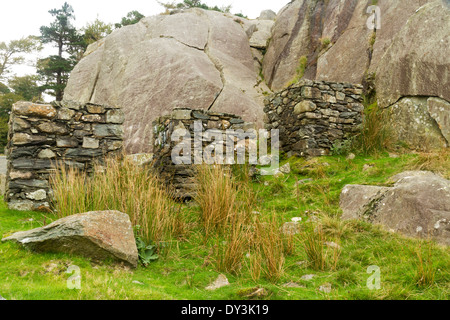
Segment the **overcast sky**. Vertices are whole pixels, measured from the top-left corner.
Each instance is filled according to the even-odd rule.
[[[2,0],[0,15],[0,41],[3,41],[15,39],[32,34],[38,35],[40,26],[49,24],[52,18],[48,11],[55,8],[61,8],[65,0]],[[110,23],[115,23],[120,21],[122,17],[132,10],[136,10],[147,16],[158,14],[164,11],[163,7],[159,5],[156,0],[126,0],[122,1],[102,0],[66,0],[73,8],[76,16],[75,25],[78,29],[86,25],[86,23],[94,21],[98,15],[100,20]],[[242,13],[246,15],[251,19],[257,18],[262,10],[269,9],[277,12],[290,1],[288,0],[203,0],[202,2],[210,6],[220,6],[232,5],[232,13]],[[173,2],[170,0],[163,0],[160,2]]]
[[[84,26],[89,22],[93,22],[97,17],[101,20],[107,23],[113,23],[120,22],[121,18],[131,11],[136,10],[146,16],[157,15],[165,10],[156,0],[125,0],[119,1],[105,0],[2,0],[0,14],[0,42],[6,42],[31,35],[40,35],[39,28],[43,25],[49,25],[53,18],[47,11],[56,8],[61,8],[66,1],[73,7],[76,19],[74,25],[78,29]],[[231,13],[242,13],[246,15],[251,19],[257,18],[262,10],[270,9],[278,13],[279,10],[289,2],[289,0],[201,0],[209,6],[223,6],[232,5]],[[13,70],[20,75],[28,73],[34,73],[34,68],[30,67],[20,67]],[[47,56],[51,54],[46,50],[40,54],[40,57]],[[160,2],[173,2],[172,0],[163,0]],[[183,0],[178,0],[174,2],[181,2]],[[30,60],[29,64],[33,64]]]

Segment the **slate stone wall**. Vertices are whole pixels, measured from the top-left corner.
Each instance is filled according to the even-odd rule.
[[[363,113],[364,109],[362,96],[363,90],[362,86],[345,83],[337,83],[322,81],[301,80],[301,81],[280,92],[276,93],[265,100],[265,116],[266,130],[279,129],[280,143],[280,149],[289,155],[306,156],[318,156],[331,154],[332,145],[338,141],[342,141],[352,136],[359,130],[363,120]]]
[[[202,130],[201,143],[201,150],[207,150],[213,147],[223,148],[223,155],[226,156],[226,143],[227,139],[231,139],[234,143],[234,147],[232,151],[234,159],[237,163],[236,152],[239,148],[245,148],[246,155],[248,155],[249,146],[256,148],[256,142],[257,140],[255,126],[253,123],[247,123],[238,116],[230,114],[211,112],[202,110],[180,109],[175,109],[171,115],[158,118],[153,123],[154,132],[153,144],[154,148],[153,167],[156,171],[158,175],[170,188],[173,193],[174,198],[182,200],[193,198],[196,188],[195,177],[195,166],[199,158],[195,159],[194,147],[195,129],[194,122],[201,123]],[[187,134],[182,141],[189,141],[192,153],[186,155],[181,152],[179,154],[190,158],[191,164],[174,164],[172,157],[172,152],[176,146],[180,146],[181,141],[172,141],[173,132],[177,129],[185,129]],[[221,135],[223,143],[215,144],[215,139],[207,134],[208,130],[212,133]],[[202,155],[199,162],[203,162],[204,158]],[[250,132],[254,132],[254,134],[246,134]],[[215,156],[214,152],[210,153]],[[224,159],[223,164],[227,161]]]
[[[124,117],[123,113],[119,108],[90,104],[82,104],[71,101],[66,101],[49,104],[36,104],[28,102],[19,102],[14,104],[10,118],[8,142],[6,151],[7,159],[7,173],[5,198],[10,209],[21,210],[49,210],[52,194],[49,181],[51,173],[54,169],[57,162],[65,165],[89,172],[92,168],[93,160],[102,159],[107,155],[111,155],[122,152],[123,140],[123,125]]]

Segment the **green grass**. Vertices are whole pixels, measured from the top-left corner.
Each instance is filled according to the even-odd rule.
[[[179,240],[170,252],[146,268],[139,266],[135,271],[106,263],[99,266],[84,258],[61,254],[39,254],[27,251],[17,244],[0,242],[0,295],[7,299],[195,299],[203,300],[218,299],[243,299],[242,293],[257,287],[265,288],[269,294],[264,299],[291,300],[312,299],[450,299],[450,249],[435,244],[428,255],[428,244],[385,231],[380,227],[361,222],[353,222],[344,226],[337,222],[340,214],[339,197],[342,188],[347,184],[389,185],[389,178],[393,175],[425,163],[416,155],[401,155],[398,159],[382,155],[378,157],[356,157],[353,161],[339,156],[308,160],[293,158],[282,162],[290,162],[292,172],[280,180],[273,177],[260,177],[252,181],[251,186],[257,194],[258,210],[263,217],[275,212],[283,223],[294,217],[302,217],[301,232],[311,232],[317,225],[316,218],[325,225],[324,232],[327,241],[337,241],[342,248],[335,268],[326,268],[322,271],[313,269],[308,260],[301,235],[294,237],[293,251],[285,255],[284,271],[279,279],[271,282],[263,275],[255,282],[246,266],[248,260],[244,260],[244,266],[238,274],[225,273],[231,285],[214,291],[204,289],[219,276],[214,260],[214,246],[218,240],[204,241],[199,221],[200,208],[184,206],[183,213],[192,223],[185,240]],[[55,219],[53,215],[31,212],[9,211],[1,200],[0,207],[0,236],[6,236],[13,232],[38,227]],[[418,258],[417,251],[420,246],[425,256],[430,258],[435,274],[431,285],[417,285]],[[65,284],[70,275],[65,273],[69,265],[77,265],[81,268],[82,290],[68,290]],[[381,290],[369,290],[365,284],[370,275],[366,271],[371,264],[381,268]],[[317,288],[326,283],[332,283],[332,293],[321,293]],[[304,288],[287,288],[282,285],[292,281],[304,286]],[[300,278],[308,274],[316,275],[311,281],[305,281]],[[364,164],[371,164],[371,168],[363,172]],[[300,184],[297,189],[296,181],[311,179]]]

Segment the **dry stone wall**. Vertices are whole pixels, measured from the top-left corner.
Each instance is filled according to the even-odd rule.
[[[14,104],[10,118],[7,152],[7,173],[5,198],[10,209],[21,210],[49,210],[52,194],[49,181],[51,173],[57,163],[61,162],[65,165],[89,172],[92,168],[93,161],[122,151],[123,141],[123,126],[124,116],[121,109],[114,107],[92,104],[83,104],[71,101],[66,101],[49,104],[36,104],[28,102],[19,102]]]
[[[239,161],[236,157],[236,151],[240,148],[244,148],[248,154],[249,146],[256,148],[256,132],[254,124],[245,122],[241,117],[231,114],[221,113],[202,110],[195,110],[180,108],[173,110],[171,115],[160,117],[153,122],[154,135],[153,144],[154,150],[153,167],[162,181],[169,185],[174,197],[181,200],[193,198],[196,188],[195,177],[195,165],[209,161],[221,161],[225,164],[230,164],[224,159],[220,159],[219,155],[214,153],[214,150],[222,150],[223,156],[226,156],[226,143],[229,138],[233,143],[232,155],[235,162]],[[188,143],[191,153],[175,152],[181,156],[186,156],[186,163],[175,164],[171,156],[175,147],[179,148],[183,141]],[[176,129],[184,129],[185,135],[181,140],[173,139]],[[210,160],[204,155],[208,148],[213,148],[211,155],[216,158]],[[203,153],[199,155],[194,148],[200,148]],[[193,141],[200,141],[199,146],[195,145]],[[196,133],[200,139],[195,140]],[[223,137],[217,141],[215,137]]]
[[[330,154],[334,143],[345,140],[359,130],[363,120],[363,112],[362,97],[363,89],[361,85],[355,85],[347,83],[336,83],[321,81],[301,80],[301,81],[265,99],[265,116],[266,130],[278,129],[280,138],[280,149],[289,155],[306,156],[318,156]]]

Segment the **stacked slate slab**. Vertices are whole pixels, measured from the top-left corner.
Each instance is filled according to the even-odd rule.
[[[5,198],[10,209],[44,211],[49,210],[52,198],[52,193],[49,180],[56,164],[73,167],[88,172],[92,170],[94,161],[103,159],[107,155],[121,154],[123,143],[123,126],[124,116],[121,109],[114,107],[91,104],[83,104],[71,101],[64,101],[50,104],[39,104],[28,102],[18,102],[13,105],[9,125],[8,145],[6,150],[7,160],[7,173]]]
[[[323,81],[302,80],[297,83],[265,99],[264,104],[265,120],[265,129],[278,129],[280,138],[280,149],[289,155],[306,156],[320,156],[330,154],[334,144],[345,140],[354,135],[358,132],[363,121],[363,113],[364,109],[362,96],[363,86],[346,83],[338,83]]]
[[[179,200],[187,200],[194,197],[196,188],[195,175],[196,166],[199,162],[195,160],[194,145],[194,122],[201,123],[203,134],[201,137],[201,149],[205,151],[207,147],[214,145],[215,139],[211,138],[206,135],[207,130],[221,134],[224,143],[219,145],[223,150],[223,154],[226,155],[226,148],[225,144],[228,139],[232,139],[234,144],[233,153],[240,147],[245,148],[248,155],[248,147],[251,145],[256,148],[257,137],[254,123],[246,123],[241,117],[231,114],[214,112],[202,110],[195,110],[184,108],[177,108],[169,115],[158,118],[153,123],[154,134],[153,139],[154,155],[152,164],[158,176],[168,185],[173,197]],[[184,140],[191,139],[190,143],[192,152],[188,155],[191,159],[190,164],[177,164],[173,162],[172,155],[172,151],[181,141],[175,141],[172,139],[174,131],[178,129],[185,129],[187,134]],[[239,133],[248,133],[252,132],[254,133],[242,137]],[[203,156],[200,161],[205,164]],[[179,156],[184,156],[181,152]]]

